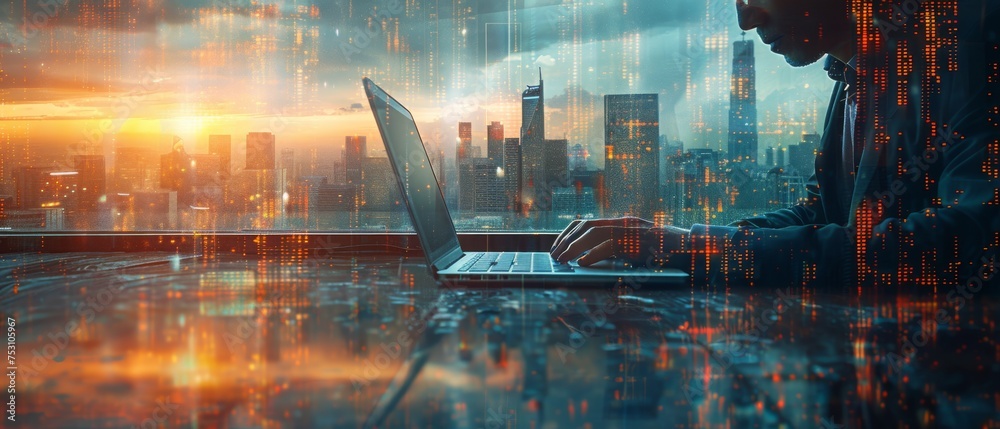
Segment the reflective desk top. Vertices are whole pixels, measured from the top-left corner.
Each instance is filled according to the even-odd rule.
[[[308,261],[284,254],[267,259],[142,253],[134,254],[0,254],[0,314],[14,329],[17,422],[25,427],[109,428],[154,427],[185,428],[709,428],[1000,427],[1000,378],[996,294],[952,288],[911,296],[870,291],[837,295],[790,289],[727,289],[707,286],[575,288],[571,287],[466,289],[440,286],[429,277],[423,259],[365,255]]]

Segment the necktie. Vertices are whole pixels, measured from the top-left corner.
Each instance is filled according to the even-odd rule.
[[[853,68],[831,56],[827,56],[826,62],[823,68],[828,72],[828,76],[833,80],[845,83],[845,97],[844,102],[851,103],[856,107],[857,103],[856,97],[857,81],[856,71]],[[855,169],[860,161],[862,153],[864,149],[864,142],[863,121],[859,121],[856,116],[854,119],[854,127],[855,132],[852,139],[853,143],[854,165]]]

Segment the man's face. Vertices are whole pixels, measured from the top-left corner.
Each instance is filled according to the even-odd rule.
[[[737,0],[737,9],[740,26],[745,32],[756,28],[759,36],[764,43],[770,45],[773,52],[783,55],[789,64],[796,67],[808,65],[818,60],[828,53],[834,53],[845,46],[852,50],[853,36],[853,26],[847,8],[847,0]]]

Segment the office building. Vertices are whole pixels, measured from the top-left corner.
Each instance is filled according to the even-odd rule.
[[[362,179],[360,193],[360,209],[366,211],[384,212],[399,207],[400,201],[399,187],[395,185],[396,179],[387,157],[369,157],[364,159],[363,164]]]
[[[159,189],[160,181],[160,154],[152,149],[137,147],[121,147],[116,150],[114,173],[114,192],[119,193],[128,193],[136,191],[151,191]]]
[[[105,164],[105,159],[103,155],[77,155],[73,157],[75,170],[78,174],[77,178],[78,190],[78,202],[77,209],[83,211],[94,211],[101,207],[104,200],[106,200],[106,190],[107,174]]]
[[[456,149],[456,162],[459,163],[464,160],[472,157],[472,124],[469,122],[459,122],[458,127],[458,141]]]
[[[728,158],[731,162],[756,164],[758,156],[758,141],[756,95],[755,85],[756,81],[754,52],[753,41],[734,41],[734,48],[730,94],[729,126],[728,141]]]
[[[224,178],[225,170],[222,159],[219,155],[208,153],[210,154],[196,154],[190,155],[190,166],[193,172],[194,187],[221,187],[224,183]]]
[[[488,158],[477,158],[472,161],[474,178],[474,206],[473,208],[476,213],[494,213],[506,211],[507,206],[504,177],[501,173],[501,168],[496,166],[493,161]]]
[[[476,194],[475,183],[476,178],[475,165],[476,158],[468,158],[460,161],[457,166],[457,171],[459,180],[458,209],[461,211],[471,211],[475,209]]]
[[[521,151],[521,187],[520,203],[523,210],[551,209],[551,188],[547,193],[544,189],[546,184],[545,123],[544,92],[544,83],[540,73],[538,86],[529,85],[522,95],[522,121],[520,147]]]
[[[282,149],[281,154],[279,168],[285,170],[286,177],[289,182],[295,182],[300,175],[299,164],[296,162],[294,149]]]
[[[367,156],[366,136],[347,136],[345,139],[345,146],[343,158],[343,162],[345,174],[345,183],[353,185],[360,185],[362,182],[362,173],[363,165]]]
[[[502,123],[494,121],[487,128],[487,133],[488,137],[487,144],[487,157],[498,167],[503,165],[504,127]]]
[[[321,212],[347,212],[355,210],[358,204],[357,197],[357,187],[353,185],[340,184],[322,183],[315,187],[313,196],[310,197],[310,201],[315,201],[314,209]]]
[[[17,207],[23,210],[49,208],[63,208],[76,209],[78,189],[78,173],[74,171],[60,171],[52,167],[20,167],[15,171],[16,203]]]
[[[504,185],[508,211],[520,212],[521,208],[520,204],[521,200],[522,181],[522,160],[520,142],[520,138],[506,138],[504,142],[504,155],[503,159]]]
[[[558,139],[554,140],[545,140],[545,154],[546,182],[550,188],[565,186],[568,182],[568,164],[569,160],[568,153],[568,141],[565,139]]]
[[[472,124],[469,122],[458,122],[458,139],[456,147],[456,152],[455,165],[458,179],[458,210],[465,211],[473,211],[475,207],[475,177],[473,159],[477,158],[476,154],[473,154],[472,137]]]
[[[209,153],[218,156],[219,160],[219,169],[223,176],[223,179],[228,179],[232,172],[232,152],[231,135],[209,135]]]
[[[161,155],[160,160],[160,188],[175,191],[180,191],[193,185],[192,177],[193,175],[192,160],[181,147],[169,153]]]
[[[275,149],[275,136],[267,132],[250,132],[246,138],[246,170],[272,170],[276,168]]]
[[[587,166],[587,152],[582,144],[575,144],[570,152],[569,171],[579,171],[586,170]]]
[[[553,211],[561,217],[569,219],[577,218],[598,217],[599,215],[595,197],[595,191],[593,187],[574,186],[572,187],[562,187],[556,188],[553,192]]]
[[[801,142],[797,145],[792,145],[788,147],[788,165],[790,169],[803,176],[808,177],[812,175],[814,169],[816,153],[819,149],[819,134],[804,134]]]
[[[658,174],[659,152],[659,110],[657,94],[630,94],[626,95],[606,95],[604,99],[605,103],[605,164],[607,189],[613,190],[608,199],[605,216],[632,215],[651,219],[655,212],[659,210]]]
[[[275,227],[276,223],[285,213],[284,194],[287,190],[287,185],[283,171],[273,169],[247,169],[234,176],[226,185],[230,188],[227,192],[231,194],[235,201],[235,211],[240,215],[243,228],[263,229]]]

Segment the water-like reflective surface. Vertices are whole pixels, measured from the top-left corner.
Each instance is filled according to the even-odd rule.
[[[1000,395],[995,295],[947,288],[913,298],[869,292],[830,296],[802,290],[727,290],[715,287],[574,289],[526,288],[471,290],[437,286],[426,273],[422,259],[368,256],[318,261],[283,254],[259,259],[142,254],[0,255],[1,315],[16,320],[16,420],[21,427],[116,428],[136,427],[205,428],[356,428],[367,424],[395,428],[677,428],[998,427]]]

